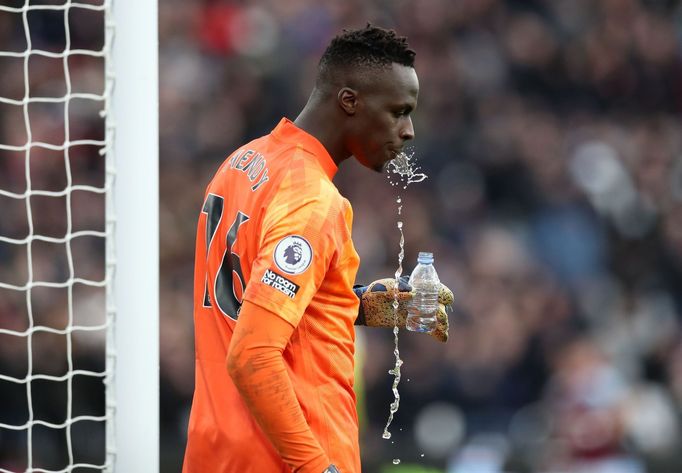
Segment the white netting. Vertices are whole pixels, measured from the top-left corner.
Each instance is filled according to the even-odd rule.
[[[112,83],[108,60],[112,34],[108,1],[0,1],[0,472],[38,472],[103,471],[111,464],[111,449],[107,447],[106,423],[112,419],[113,406],[106,402],[105,386],[113,362],[105,351],[106,337],[113,315],[106,302],[113,261],[105,261],[105,248],[113,223],[105,220],[105,199],[113,177],[105,160],[113,132],[105,123]]]

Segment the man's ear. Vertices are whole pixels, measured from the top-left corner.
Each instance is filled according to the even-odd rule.
[[[340,106],[346,114],[350,115],[354,115],[356,112],[358,101],[357,95],[357,91],[348,87],[344,87],[339,90],[337,97],[338,102]]]

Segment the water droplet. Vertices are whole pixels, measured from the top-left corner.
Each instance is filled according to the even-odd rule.
[[[382,435],[383,438],[386,439],[390,439],[391,437],[391,433],[386,430],[385,430]]]
[[[423,453],[421,453],[420,456],[422,458],[426,455]]]
[[[398,465],[399,464],[401,460],[396,458],[397,459],[393,459],[393,461],[392,461],[394,465]]]

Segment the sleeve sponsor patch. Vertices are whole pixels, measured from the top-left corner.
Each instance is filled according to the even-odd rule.
[[[281,292],[293,300],[300,287],[288,279],[280,275],[269,269],[267,269],[261,279],[261,282]]]

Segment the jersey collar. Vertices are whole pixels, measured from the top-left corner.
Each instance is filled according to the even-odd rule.
[[[283,141],[294,143],[298,146],[310,152],[317,157],[318,161],[329,178],[332,179],[338,170],[338,167],[326,149],[316,138],[295,125],[292,121],[285,117],[280,120],[280,121],[271,134]]]

